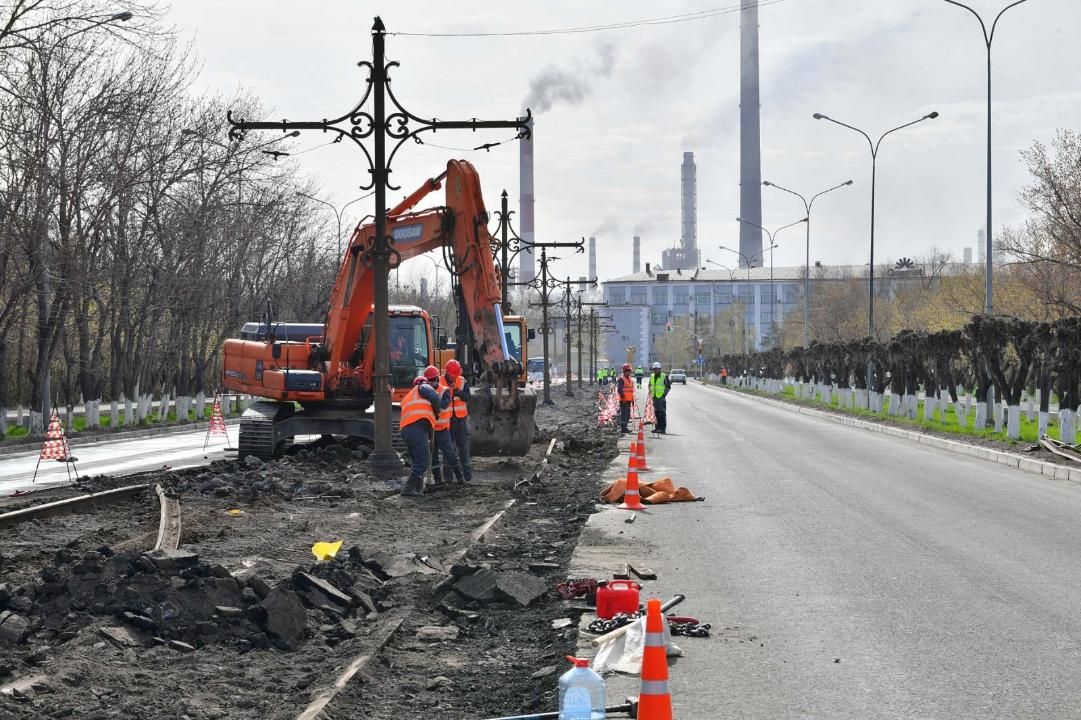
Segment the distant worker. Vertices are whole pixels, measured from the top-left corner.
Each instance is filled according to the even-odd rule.
[[[442,376],[434,366],[429,366],[425,371],[425,378],[428,378],[430,370],[435,370],[435,386],[441,400],[434,427],[435,452],[432,461],[432,469],[433,481],[436,488],[445,487],[444,480],[449,481],[451,475],[458,484],[464,483],[464,476],[458,452],[451,434],[451,424],[453,416],[453,387],[444,374]]]
[[[421,377],[414,379],[414,386],[401,401],[400,434],[407,447],[411,461],[411,473],[401,492],[402,497],[419,497],[423,495],[424,479],[431,463],[430,445],[432,433],[436,423],[437,416],[442,409],[443,400],[432,383],[438,384],[439,372],[433,367],[429,366]]]
[[[654,362],[651,367],[652,373],[649,379],[648,391],[653,403],[654,413],[656,417],[656,423],[653,430],[659,434],[666,434],[667,421],[666,404],[666,398],[671,388],[671,382],[667,374],[663,373],[659,362]]]
[[[637,387],[641,388],[644,375],[643,368],[639,365],[635,370],[635,378],[637,383]]]
[[[727,380],[728,372],[726,367],[722,366],[720,370],[720,381],[722,385],[727,385]]]
[[[510,357],[520,362],[521,362],[520,348],[518,346],[514,341],[511,332],[506,332],[504,333]]]
[[[468,403],[470,399],[470,388],[462,373],[461,364],[455,358],[446,363],[444,375],[444,384],[450,388],[451,398],[450,434],[458,454],[465,483],[470,482],[472,478],[470,436],[468,421]],[[447,467],[444,463],[443,476],[447,477]]]
[[[629,363],[625,363],[622,368],[623,371],[617,382],[617,390],[620,403],[620,415],[621,435],[630,432],[629,423],[631,415],[631,407],[635,400],[635,385],[632,375],[632,368]]]
[[[406,340],[403,333],[400,330],[392,329],[389,345],[389,352],[390,360],[396,362],[402,361],[405,355],[406,345]]]

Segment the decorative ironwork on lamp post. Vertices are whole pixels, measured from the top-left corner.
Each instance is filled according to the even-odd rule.
[[[566,394],[569,398],[574,396],[571,381],[571,365],[572,357],[571,326],[575,303],[571,288],[576,285],[582,288],[596,286],[596,280],[574,281],[569,277],[563,282],[564,288],[564,297],[562,303],[564,305],[566,326],[565,330],[566,348]],[[579,380],[581,375],[581,355],[579,351]],[[581,345],[580,333],[579,335],[579,349]]]
[[[542,309],[542,324],[540,329],[543,335],[544,376],[543,385],[543,403],[549,405],[553,404],[550,391],[551,383],[549,345],[549,335],[552,329],[549,320],[548,308],[551,304],[550,299],[550,292],[561,285],[561,281],[551,277],[548,268],[549,263],[559,258],[547,256],[547,248],[573,248],[577,254],[584,252],[584,242],[577,241],[569,243],[537,243],[527,244],[531,248],[541,248],[541,272],[529,282],[521,283],[507,283],[510,285],[531,287],[539,292],[541,300],[539,304]]]
[[[374,328],[376,336],[376,364],[372,385],[375,410],[375,447],[369,458],[369,466],[376,473],[386,473],[400,469],[400,460],[392,448],[392,414],[389,361],[389,292],[388,283],[389,271],[400,263],[401,258],[386,233],[387,210],[386,191],[400,189],[390,183],[391,166],[397,153],[408,139],[421,144],[420,133],[444,130],[518,129],[519,137],[528,137],[531,112],[512,121],[483,121],[475,119],[452,121],[422,118],[406,109],[397,99],[391,87],[390,70],[400,63],[385,60],[385,25],[377,16],[372,27],[372,62],[362,61],[357,65],[368,70],[367,86],[359,102],[348,112],[331,120],[262,122],[234,119],[230,111],[227,115],[230,139],[242,139],[248,130],[315,130],[336,135],[335,143],[348,138],[363,152],[369,164],[370,180],[361,190],[375,190],[375,235],[370,247],[352,246],[347,250],[362,261],[370,264],[374,273]],[[371,151],[364,143],[371,140]],[[370,99],[372,108],[366,109]]]

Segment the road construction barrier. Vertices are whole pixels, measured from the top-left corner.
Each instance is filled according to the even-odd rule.
[[[70,454],[63,427],[57,409],[54,408],[42,447],[36,464],[32,483],[36,482],[36,476],[40,467],[41,460],[55,460],[65,463],[67,470],[69,482],[72,480],[71,475],[75,460]]]

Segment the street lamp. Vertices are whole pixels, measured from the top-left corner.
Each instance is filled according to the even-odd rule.
[[[987,53],[987,101],[986,124],[987,128],[986,139],[986,238],[985,296],[985,313],[990,315],[993,309],[992,294],[993,287],[992,264],[993,251],[992,236],[992,162],[991,135],[991,91],[992,85],[991,62],[991,48],[997,22],[1007,10],[1021,4],[1027,0],[1016,0],[1001,10],[995,18],[989,33],[981,15],[969,6],[955,0],[944,0],[951,4],[965,9],[972,13],[979,21],[985,42]]]
[[[339,210],[332,203],[302,192],[298,191],[294,195],[325,205],[330,208],[335,215],[337,222],[337,257],[340,263],[341,259],[342,219],[345,211],[349,206],[374,194],[375,193],[369,193],[349,201]]]
[[[770,293],[771,297],[770,310],[770,330],[771,340],[774,333],[775,313],[775,299],[773,268],[773,249],[779,246],[774,242],[776,235],[785,229],[796,226],[801,223],[805,223],[809,222],[809,218],[805,217],[792,223],[785,225],[770,233],[767,229],[756,223],[737,217],[736,222],[744,223],[757,228],[766,233],[770,241],[770,245],[768,249],[770,250]]]
[[[896,127],[885,132],[876,141],[872,141],[869,135],[862,130],[853,126],[819,113],[813,113],[814,120],[826,120],[856,132],[863,136],[868,142],[872,158],[871,210],[870,231],[869,295],[868,316],[868,336],[875,337],[873,314],[874,306],[874,253],[876,169],[878,150],[883,139],[894,132],[929,119],[935,119],[940,115],[936,110],[917,119]]]
[[[827,189],[813,195],[809,201],[801,194],[787,188],[778,185],[767,180],[763,181],[763,186],[772,187],[800,198],[804,203],[806,215],[806,246],[804,276],[803,348],[809,347],[809,303],[810,299],[809,282],[809,242],[810,214],[814,201],[820,196],[843,187],[852,185],[853,181],[851,179],[841,184]]]

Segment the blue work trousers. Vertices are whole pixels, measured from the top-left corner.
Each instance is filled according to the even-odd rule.
[[[457,451],[465,481],[470,482],[472,478],[470,436],[468,418],[459,418],[455,417],[451,419],[450,433]]]
[[[411,469],[412,476],[423,480],[427,472],[430,461],[429,434],[431,427],[427,421],[422,420],[413,423],[401,429],[400,434],[408,449],[412,464]]]
[[[441,482],[445,479],[449,480],[452,473],[454,479],[460,482],[463,480],[463,473],[458,454],[449,429],[435,431],[435,456],[433,460],[433,479],[437,482]]]

